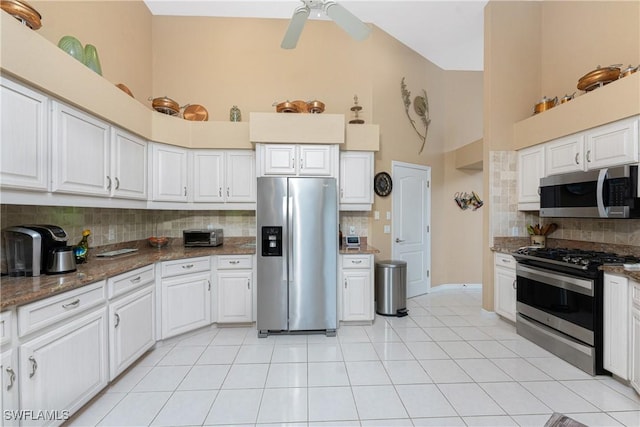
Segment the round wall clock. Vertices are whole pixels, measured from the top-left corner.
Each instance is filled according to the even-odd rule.
[[[384,197],[390,194],[392,189],[392,182],[391,178],[389,174],[385,172],[380,172],[374,176],[374,190],[377,195]]]

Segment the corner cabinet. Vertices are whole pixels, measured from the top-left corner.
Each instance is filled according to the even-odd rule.
[[[373,202],[373,182],[374,156],[373,152],[357,151],[347,151],[345,152],[340,152],[340,181],[339,185],[340,197],[340,210],[351,211],[356,211],[371,210],[371,206]]]
[[[336,177],[338,164],[338,145],[292,144],[256,144],[257,168],[257,176],[301,176]]]
[[[216,275],[217,299],[217,323],[247,323],[253,321],[253,302],[254,296],[253,275],[253,257],[250,255],[222,255],[216,257],[217,270]]]
[[[494,257],[494,311],[501,316],[511,321],[515,322],[516,318],[516,300],[517,294],[516,267],[516,261],[511,255],[500,253],[496,253]]]
[[[341,280],[339,284],[342,288],[338,292],[341,298],[340,320],[344,322],[357,321],[371,322],[374,318],[373,265],[373,255],[365,255],[341,255]]]
[[[517,158],[518,177],[517,186],[518,210],[539,210],[540,206],[540,199],[539,192],[540,180],[545,174],[545,151],[543,145],[539,145],[517,151]]]
[[[1,123],[0,130],[0,185],[4,188],[10,188],[34,191],[47,191],[49,182],[48,153],[48,114],[49,102],[46,96],[40,93],[5,78],[0,78],[0,119]]]
[[[151,164],[152,172],[152,200],[157,201],[184,202],[188,201],[187,187],[188,155],[188,150],[184,148],[162,144],[154,143],[152,146]]]
[[[147,168],[148,164],[147,157],[147,142],[123,130],[111,127],[111,156],[112,162],[111,166],[110,181],[111,193],[113,197],[122,198],[146,200],[148,196],[147,187],[147,181],[148,175]]]

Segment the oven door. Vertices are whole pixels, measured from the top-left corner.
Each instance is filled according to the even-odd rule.
[[[577,277],[549,270],[524,265],[519,262],[516,267],[517,283],[517,312],[583,342],[593,346],[595,342],[594,331],[594,320],[597,313],[595,293],[595,280]]]

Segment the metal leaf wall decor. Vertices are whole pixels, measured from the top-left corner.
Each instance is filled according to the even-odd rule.
[[[422,89],[423,96],[416,96],[413,101],[414,111],[419,117],[421,122],[424,127],[424,133],[421,133],[416,126],[416,121],[412,119],[409,110],[411,103],[411,92],[407,89],[404,76],[401,81],[401,94],[402,96],[406,114],[409,120],[411,125],[420,138],[422,143],[419,151],[419,155],[423,151],[426,141],[429,126],[431,121],[429,111],[428,97],[426,91]]]

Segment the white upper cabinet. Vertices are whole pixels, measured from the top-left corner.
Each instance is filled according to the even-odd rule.
[[[372,185],[373,181],[374,159],[373,152],[357,151],[347,152],[340,152],[340,210],[371,210],[371,205],[373,202],[373,192]]]
[[[109,196],[112,183],[110,176],[110,126],[106,123],[76,109],[54,101],[53,105],[52,152],[52,165],[53,171],[52,188],[54,192]]]
[[[46,97],[39,93],[5,78],[0,78],[1,125],[0,126],[0,183],[1,187],[43,191],[48,191],[48,101]]]
[[[545,166],[545,151],[543,145],[539,145],[520,150],[517,153],[518,182],[517,180],[518,210],[539,210],[540,198],[538,191],[540,179],[544,176]]]
[[[557,139],[545,144],[546,150],[546,175],[552,175],[570,172],[590,170],[636,163],[640,160],[639,153],[639,147],[638,126],[639,118],[636,116],[614,122],[582,132]]]
[[[114,197],[138,199],[147,200],[147,142],[129,133],[117,128],[112,128],[112,170],[110,175],[111,179],[111,192]]]
[[[226,202],[256,202],[256,181],[255,158],[255,152],[247,150],[238,150],[234,151],[225,151],[225,168]]]
[[[152,145],[152,167],[153,171],[152,176],[152,200],[157,201],[188,202],[187,180],[188,160],[188,149],[156,143]]]
[[[293,144],[256,144],[258,171],[257,176],[310,176],[337,177],[338,147],[333,145]]]
[[[223,193],[225,185],[224,180],[224,152],[215,150],[193,150],[193,156],[194,186],[193,197],[194,201],[201,202],[224,202],[225,198]]]

